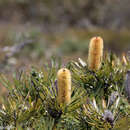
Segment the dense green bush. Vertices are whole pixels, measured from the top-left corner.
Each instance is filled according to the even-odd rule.
[[[124,89],[125,75],[127,70],[130,66],[128,65],[126,66],[121,63],[118,57],[109,54],[104,58],[101,69],[97,71],[92,71],[88,69],[88,64],[81,60],[80,58],[78,62],[71,61],[65,66],[71,70],[73,83],[72,88],[71,103],[68,105],[59,105],[57,101],[57,72],[61,67],[61,63],[53,59],[51,62],[51,66],[46,66],[40,70],[33,68],[29,74],[25,73],[20,73],[19,75],[15,75],[13,79],[13,83],[10,83],[2,74],[0,81],[8,90],[8,97],[3,97],[3,101],[1,105],[0,116],[0,124],[3,128],[8,126],[19,129],[25,129],[29,128],[50,130],[55,128],[60,129],[73,130],[98,129],[115,128],[119,128],[120,119],[123,117],[122,125],[128,122],[124,122],[125,118],[129,119],[130,106],[127,100],[124,95]],[[127,123],[125,127],[130,127]],[[114,67],[112,61],[114,61]]]

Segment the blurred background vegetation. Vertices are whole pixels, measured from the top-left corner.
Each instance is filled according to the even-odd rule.
[[[4,72],[7,74],[16,70],[33,65],[37,65],[41,66],[53,55],[60,56],[64,63],[69,59],[80,57],[86,60],[87,58],[87,54],[89,41],[91,37],[100,35],[104,40],[105,46],[105,50],[111,51],[116,53],[120,55],[124,52],[126,53],[130,48],[130,12],[130,0],[67,0],[18,0],[0,0],[0,71]],[[7,56],[7,52],[10,55],[9,51],[12,51],[12,47],[15,45],[19,45],[22,43],[27,43],[25,42],[31,39],[31,44],[27,44],[11,56]]]

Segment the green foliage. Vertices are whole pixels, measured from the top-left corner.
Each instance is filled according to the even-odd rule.
[[[65,54],[79,53],[86,54],[88,49],[88,44],[86,44],[86,41],[79,41],[71,39],[69,40],[65,40],[59,47],[59,51]]]
[[[14,128],[21,129],[33,128],[39,130],[43,129],[46,130],[55,130],[53,129],[62,130],[83,130],[87,129],[89,130],[104,129],[113,128],[118,125],[118,121],[121,117],[128,118],[129,114],[130,107],[128,102],[124,95],[124,87],[125,73],[129,66],[124,66],[116,56],[112,55],[107,55],[104,59],[102,67],[99,71],[90,71],[88,68],[86,63],[80,59],[77,62],[72,61],[66,65],[72,71],[72,89],[71,100],[70,104],[66,105],[62,105],[58,104],[57,97],[57,72],[61,67],[60,61],[56,61],[55,58],[52,59],[51,64],[45,65],[45,67],[39,70],[33,67],[31,73],[20,73],[19,75],[15,75],[13,79],[13,83],[11,83],[1,74],[0,82],[8,89],[8,96],[3,98],[3,102],[1,106],[0,113],[0,126],[5,127],[10,126]],[[113,59],[116,65],[112,66],[112,63]],[[114,94],[115,97],[113,97],[113,92]]]
[[[84,110],[79,111],[77,115],[79,116],[80,123],[84,126],[84,122],[89,123],[85,126],[86,128],[88,124],[99,129],[103,128],[104,129],[113,127],[116,123],[120,116],[125,115],[129,115],[130,106],[129,105],[124,96],[124,87],[125,75],[126,71],[130,66],[124,66],[121,62],[119,58],[112,54],[110,54],[105,57],[100,70],[96,71],[89,70],[87,64],[88,63],[86,63],[80,59],[76,63],[75,61],[69,62],[68,67],[72,72],[73,81],[75,85],[79,87],[83,87],[86,91],[89,98],[88,99],[88,104],[84,106],[85,112],[82,111]],[[105,113],[107,113],[112,116],[114,118],[112,122],[107,119],[106,121],[108,122],[103,122],[103,118],[105,118]],[[109,122],[111,124],[106,124]]]
[[[87,92],[89,96],[94,96],[98,98],[103,98],[108,99],[108,97],[107,96],[111,94],[113,91],[117,91],[121,93],[123,88],[124,88],[124,79],[126,68],[126,67],[121,64],[118,58],[116,58],[116,56],[111,54],[111,55],[104,59],[101,69],[98,71],[89,70],[89,69],[86,63],[85,62],[85,66],[82,66],[82,64],[80,58],[78,62],[73,62],[73,61],[68,64],[68,67],[72,72],[73,79],[75,84],[76,82],[76,85],[81,86],[86,89]],[[112,63],[112,62],[114,62],[114,67]],[[100,91],[100,96],[99,94]]]

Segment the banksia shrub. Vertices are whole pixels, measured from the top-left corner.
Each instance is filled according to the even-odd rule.
[[[96,69],[93,67],[94,69],[90,68],[90,66],[87,66],[85,62],[80,59],[80,60],[76,61],[72,61],[68,63],[68,67],[71,71],[72,79],[73,84],[82,88],[85,90],[88,97],[87,103],[83,106],[83,109],[80,109],[75,115],[79,122],[80,128],[83,127],[84,129],[89,128],[92,130],[93,128],[100,129],[108,129],[108,128],[112,129],[118,125],[118,122],[122,116],[128,117],[130,109],[130,105],[128,105],[128,101],[125,99],[124,92],[124,87],[125,75],[128,68],[128,66],[123,65],[122,61],[117,57],[115,56],[117,55],[107,53],[107,54],[103,61],[102,67],[97,71],[92,71]],[[94,59],[95,54],[94,56],[92,56],[91,60]],[[127,80],[127,84],[130,84]],[[127,86],[127,92],[128,90],[128,85]],[[94,40],[92,39],[91,43]],[[92,62],[95,64],[95,61]],[[82,61],[84,64],[83,66]],[[87,109],[84,111],[82,110]],[[127,96],[128,98],[128,93]]]
[[[85,129],[94,130],[99,130],[108,129],[115,130],[116,127],[119,130],[120,123],[120,119],[129,119],[130,111],[130,106],[128,101],[130,96],[130,79],[129,64],[125,65],[120,59],[113,54],[107,54],[103,61],[102,67],[100,69],[103,50],[103,41],[100,37],[96,37],[91,40],[90,44],[89,53],[89,66],[83,60],[79,58],[78,61],[70,61],[66,66],[66,68],[61,68],[61,63],[56,61],[55,58],[52,59],[51,64],[45,66],[42,70],[38,70],[33,68],[31,73],[21,73],[13,77],[13,83],[11,83],[2,75],[0,75],[0,83],[8,89],[8,97],[5,96],[0,106],[0,126],[5,129],[10,126],[19,130],[24,129],[49,130],[87,130]],[[128,127],[129,121],[127,124],[124,120],[124,126]],[[128,100],[126,99],[125,94],[126,94]],[[123,82],[126,81],[126,84]]]
[[[102,60],[103,52],[103,39],[100,37],[93,37],[90,42],[89,47],[88,61],[89,69],[94,70],[98,70],[100,68]]]
[[[58,84],[58,100],[59,104],[66,104],[70,103],[71,99],[71,74],[69,70],[65,68],[63,68],[59,70],[57,74]]]

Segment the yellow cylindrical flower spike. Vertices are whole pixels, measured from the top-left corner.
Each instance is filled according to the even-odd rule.
[[[101,66],[102,59],[103,53],[103,39],[100,37],[93,37],[90,42],[89,47],[88,61],[88,65],[91,70],[98,70]]]
[[[58,86],[58,100],[59,104],[69,104],[71,100],[71,74],[69,70],[65,68],[63,68],[59,70],[57,74]]]

